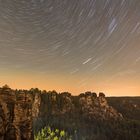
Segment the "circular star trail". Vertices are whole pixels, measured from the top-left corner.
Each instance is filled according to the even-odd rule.
[[[108,93],[106,95],[140,95],[140,89],[139,85],[140,81],[140,0],[11,0],[0,0],[0,73],[1,85],[5,83],[9,84],[15,88],[25,88],[38,87],[42,89],[50,90],[54,89],[60,91],[69,91],[75,94],[88,90],[99,91],[101,90]]]

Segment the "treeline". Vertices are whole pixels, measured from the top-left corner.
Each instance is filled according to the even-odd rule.
[[[61,130],[65,130],[72,139],[73,140],[112,140],[139,140],[140,136],[140,122],[136,121],[129,120],[119,121],[99,121],[93,120],[95,121],[81,120],[75,120],[71,118],[65,116],[61,117],[61,118],[57,116],[58,117],[46,118],[49,120],[42,122],[43,120],[40,119],[39,123],[43,123],[42,126],[41,128],[40,126],[40,130],[49,124],[51,127],[51,128],[55,130],[57,128]],[[67,140],[66,138],[65,140]]]
[[[123,114],[124,118],[133,120],[137,120],[140,121],[140,97],[107,97],[107,100],[109,104],[115,108],[121,113]]]

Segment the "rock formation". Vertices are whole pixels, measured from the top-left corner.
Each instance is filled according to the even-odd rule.
[[[26,90],[13,90],[6,86],[2,87],[4,88],[0,88],[0,140],[33,140],[33,123],[37,123],[38,119],[38,118],[43,119],[50,115],[53,116],[61,116],[72,114],[76,116],[81,115],[78,117],[82,117],[85,118],[89,120],[99,119],[100,120],[111,120],[109,119],[118,120],[123,119],[122,115],[116,111],[113,107],[109,106],[106,99],[104,94],[103,93],[99,93],[99,97],[97,97],[96,93],[87,92],[78,96],[71,96],[71,94],[66,92],[64,93],[58,94],[57,92],[53,91],[51,92],[41,91],[37,89],[32,89],[28,91]]]
[[[85,117],[89,119],[93,119],[108,120],[112,119],[116,120],[120,119],[119,120],[123,119],[122,115],[118,112],[113,107],[109,106],[106,99],[104,94],[103,93],[99,93],[99,97],[95,96],[95,93],[90,93],[89,95],[89,92],[84,94],[80,97],[79,101],[81,108],[82,112],[84,116]]]
[[[37,105],[36,100],[38,96],[31,94],[27,93],[27,91],[18,91],[12,90],[6,86],[4,86],[4,87],[0,89],[0,140],[32,140],[33,138],[33,134],[32,123],[33,117],[36,117],[38,112],[37,107],[39,110],[39,107]]]

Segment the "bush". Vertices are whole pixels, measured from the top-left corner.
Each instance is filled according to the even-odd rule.
[[[38,132],[34,137],[35,140],[72,140],[70,135],[69,137],[68,134],[68,133],[63,130],[61,130],[57,129],[53,130],[48,126],[49,127],[45,127],[41,129],[42,130]]]

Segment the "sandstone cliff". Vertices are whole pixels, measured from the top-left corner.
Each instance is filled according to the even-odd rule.
[[[71,94],[66,92],[64,93],[59,94],[54,91],[51,92],[41,91],[37,89],[32,89],[28,91],[26,90],[13,90],[6,86],[2,87],[4,88],[0,88],[0,140],[32,140],[33,138],[33,126],[38,127],[37,124],[38,124],[38,120],[47,119],[48,115],[53,116],[61,117],[65,115],[68,115],[73,114],[70,116],[75,116],[85,118],[89,120],[95,120],[93,119],[104,120],[108,120],[112,119],[115,120],[119,120],[123,119],[122,115],[118,112],[113,107],[109,106],[106,99],[104,94],[102,93],[99,94],[99,97],[97,97],[96,93],[87,92],[78,96],[71,96]]]
[[[6,86],[0,89],[0,140],[32,140],[33,138],[33,132],[32,125],[33,117],[36,117],[38,112],[39,107],[38,106],[36,102],[38,95],[29,94],[27,91],[20,91],[12,90]]]

